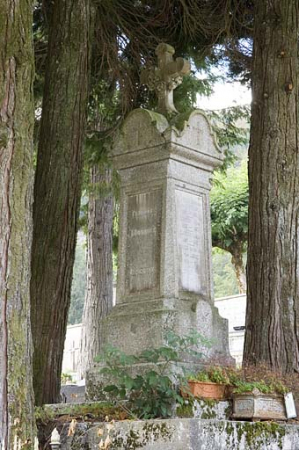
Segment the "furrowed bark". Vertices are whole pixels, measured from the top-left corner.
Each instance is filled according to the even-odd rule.
[[[30,275],[30,256],[32,232],[32,210],[33,158],[33,132],[34,114],[32,85],[34,74],[32,37],[32,1],[26,0],[21,2],[14,0],[0,0],[0,173],[0,450],[11,450],[15,448],[33,449],[35,430],[33,406],[32,371],[29,289]]]
[[[94,364],[94,358],[100,353],[100,331],[101,321],[108,313],[113,305],[113,272],[112,249],[113,205],[113,196],[111,192],[111,169],[107,167],[101,169],[95,166],[90,171],[90,182],[94,189],[89,198],[88,223],[88,246],[87,269],[87,288],[85,300],[82,324],[82,334],[80,354],[81,360],[81,375],[84,379],[87,370]],[[96,192],[97,187],[101,190],[107,191],[101,194]]]
[[[41,124],[37,160],[37,167],[34,191],[32,270],[31,290],[32,304],[32,327],[34,347],[34,385],[36,404],[51,403],[59,401],[61,368],[69,305],[77,226],[81,190],[82,146],[85,128],[88,68],[89,24],[90,17],[88,0],[54,0],[51,10],[51,18],[49,26],[49,40]]]
[[[252,122],[249,155],[249,235],[247,268],[248,274],[248,294],[244,358],[244,364],[266,363],[274,369],[286,372],[299,371],[299,199],[298,94],[298,53],[299,9],[298,0],[268,0],[256,3],[254,41]]]

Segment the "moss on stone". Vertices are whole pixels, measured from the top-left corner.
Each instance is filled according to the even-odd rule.
[[[226,438],[226,442],[228,449],[234,438],[234,432],[235,430],[233,425],[229,422],[227,422],[225,430],[227,436]]]
[[[205,405],[211,408],[215,406],[216,406],[217,402],[218,404],[217,400],[211,399],[202,399],[201,402],[205,404],[203,405]]]
[[[132,428],[123,436],[119,434],[113,435],[112,444],[113,448],[121,448],[133,450],[139,449],[147,446],[150,441],[156,441],[160,439],[166,440],[170,440],[172,435],[171,429],[167,425],[166,423],[161,423],[147,422],[146,420],[140,434],[138,431],[134,431]]]
[[[146,422],[143,428],[144,434],[147,441],[152,435],[155,441],[161,438],[165,440],[170,439],[172,434],[169,428],[166,423],[154,423],[152,422],[148,423]]]
[[[229,419],[232,413],[232,405],[230,404],[225,408],[224,412],[226,419]]]
[[[216,418],[216,412],[210,409],[208,410],[203,412],[201,416],[201,419],[211,420]]]
[[[169,117],[169,121],[171,125],[175,127],[179,132],[183,131],[188,122],[189,119],[191,114],[194,110],[195,109],[188,109],[186,112],[178,114],[174,116]]]
[[[204,399],[200,400],[199,404],[202,410],[201,419],[210,420],[215,419],[217,416],[217,414],[215,410],[215,407],[218,402],[216,400],[212,399]]]
[[[35,408],[35,415],[36,419],[41,419],[42,422],[53,419],[60,416],[73,416],[80,417],[86,420],[89,418],[96,419],[100,421],[104,421],[107,416],[111,419],[118,420],[122,420],[127,417],[124,417],[124,410],[120,406],[116,406],[109,402],[96,402],[92,403],[72,404],[62,404],[58,406],[53,405],[47,405],[41,408]]]
[[[194,400],[190,398],[190,399],[185,400],[183,404],[178,406],[176,412],[177,417],[182,418],[192,418],[194,415],[193,409],[194,405]]]
[[[274,422],[261,422],[249,423],[245,422],[243,423],[237,423],[237,431],[238,441],[241,442],[243,436],[244,436],[246,444],[249,449],[253,448],[257,450],[265,443],[270,443],[274,438],[281,449],[283,446],[283,439],[285,435],[285,427],[282,426]]]

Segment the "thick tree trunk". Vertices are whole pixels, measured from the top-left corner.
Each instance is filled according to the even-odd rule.
[[[105,317],[113,306],[113,272],[112,249],[113,205],[113,197],[111,191],[111,169],[107,167],[100,169],[94,165],[90,172],[90,181],[93,191],[89,197],[88,224],[88,246],[87,269],[87,288],[84,307],[82,326],[81,352],[81,377],[85,377],[86,371],[92,366],[95,356],[99,355],[100,347],[100,331],[101,319]]]
[[[32,229],[31,207],[32,203],[33,159],[33,129],[34,117],[32,83],[34,74],[32,36],[32,1],[26,0],[21,2],[14,0],[0,0],[0,172],[0,450],[12,450],[16,448],[32,449],[35,430],[33,404],[30,316],[29,289],[30,273],[30,257]]]
[[[249,155],[249,187],[250,191],[249,212],[248,279],[248,294],[244,360],[245,364],[267,363],[273,368],[286,372],[299,371],[299,194],[298,101],[298,50],[299,16],[298,0],[269,0],[256,3],[254,45],[252,122]]]
[[[241,294],[246,293],[246,275],[243,260],[243,255],[241,247],[240,249],[236,249],[230,250],[230,252],[232,256],[231,261],[234,267],[238,285],[240,295]]]
[[[51,403],[59,400],[61,368],[69,305],[75,246],[77,222],[81,190],[82,148],[86,111],[88,64],[89,1],[85,0],[54,0],[52,8],[49,29],[49,40],[40,134],[37,161],[37,167],[34,192],[32,268],[31,293],[32,301],[32,327],[34,347],[34,385],[36,404]]]

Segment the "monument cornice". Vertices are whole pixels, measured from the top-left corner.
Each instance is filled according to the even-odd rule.
[[[111,158],[116,169],[125,169],[139,165],[153,163],[169,159],[175,160],[210,171],[221,165],[224,158],[224,155],[218,147],[209,122],[205,114],[200,110],[194,110],[187,114],[177,116],[168,121],[164,115],[145,109],[136,109],[129,114],[122,127],[115,141],[114,148]],[[132,123],[139,122],[139,127],[132,131]]]

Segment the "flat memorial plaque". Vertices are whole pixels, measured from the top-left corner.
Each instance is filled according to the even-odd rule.
[[[177,229],[177,240],[179,264],[179,282],[181,290],[197,293],[206,294],[206,271],[205,246],[203,200],[201,196],[177,189],[176,192],[176,207]]]
[[[253,399],[243,398],[245,399],[240,398],[239,397],[237,402],[234,402],[234,413],[237,414],[243,414],[244,416],[248,415],[250,416],[253,414],[254,410],[254,401]]]
[[[284,395],[285,405],[287,416],[288,419],[292,419],[297,417],[296,407],[295,404],[293,394],[290,392]]]
[[[284,417],[285,415],[285,411],[284,402],[280,399],[265,398],[261,397],[263,398],[257,398],[256,401],[255,415],[258,416],[263,417],[264,415],[268,416],[269,415],[269,411],[271,411],[271,417],[276,418]]]
[[[160,258],[161,226],[162,204],[162,189],[156,189],[156,190],[148,192],[129,195],[127,203],[128,210],[127,217],[127,244],[126,249],[127,253],[126,264],[126,294],[130,294],[157,289],[159,287],[160,275]]]

